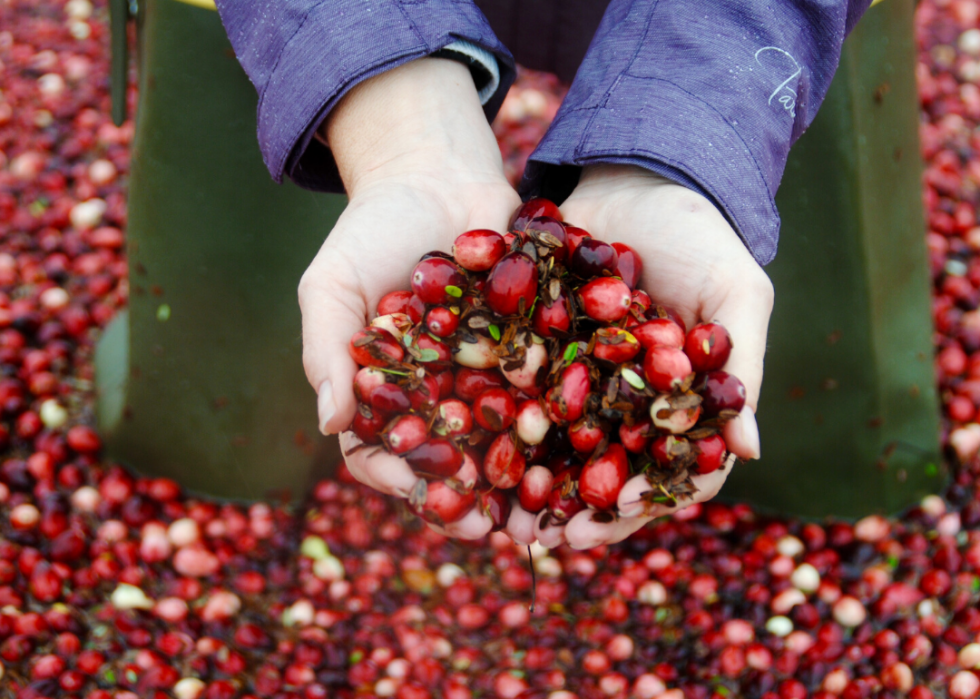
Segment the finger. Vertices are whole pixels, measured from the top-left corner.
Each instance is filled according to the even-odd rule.
[[[478,539],[489,533],[493,525],[493,521],[487,516],[481,513],[477,508],[473,508],[461,519],[446,525],[444,529],[446,535],[455,538],[470,540]]]
[[[359,449],[345,458],[348,468],[357,480],[385,494],[406,498],[419,479],[405,460],[376,448],[368,447]],[[345,455],[353,447],[362,443],[352,432],[345,432],[340,435],[340,444]]]
[[[598,545],[616,543],[625,539],[641,528],[653,518],[642,516],[627,518],[620,517],[608,522],[593,522],[594,511],[586,510],[577,514],[571,518],[565,528],[565,538],[569,546],[579,550],[592,548]]]
[[[730,450],[742,458],[751,459],[759,458],[761,453],[758,429],[754,416],[758,403],[762,380],[768,327],[772,304],[771,286],[760,270],[761,277],[758,282],[738,287],[726,295],[722,303],[714,310],[711,320],[715,320],[725,326],[731,336],[733,347],[724,370],[742,380],[746,391],[746,404],[740,416],[726,425],[725,436]]]
[[[298,294],[302,316],[303,362],[308,380],[317,392],[319,428],[325,434],[337,433],[349,426],[356,409],[356,400],[353,393],[353,380],[358,367],[349,354],[348,345],[351,337],[366,325],[367,309],[350,261],[345,261],[342,254],[326,244],[301,279]]]
[[[692,481],[697,490],[693,498],[672,504],[652,502],[645,496],[654,490],[647,480],[646,476],[640,475],[629,480],[621,489],[617,504],[621,518],[640,517],[654,518],[669,515],[692,504],[710,500],[720,491],[732,467],[733,459],[729,458],[724,467],[709,474],[692,476]]]
[[[516,499],[512,499],[512,505],[511,512],[506,525],[506,532],[517,544],[530,545],[536,540],[534,529],[536,515],[525,510],[519,505]]]
[[[534,526],[534,533],[535,537],[540,544],[546,548],[551,549],[556,548],[565,542],[564,531],[565,525],[559,525],[552,522],[548,524],[545,528],[541,527],[544,517],[548,516],[550,519],[550,515],[546,509],[538,514],[535,519]]]

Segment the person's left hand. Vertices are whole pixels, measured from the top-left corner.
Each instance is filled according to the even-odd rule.
[[[768,323],[773,303],[772,283],[717,208],[701,195],[635,166],[601,165],[586,167],[574,192],[560,208],[566,221],[590,232],[596,239],[627,244],[638,252],[645,265],[640,285],[654,301],[679,311],[688,328],[699,322],[716,320],[724,325],[733,339],[733,350],[724,370],[743,380],[748,401],[740,415],[725,426],[724,436],[732,454],[746,460],[760,457],[759,434],[754,415],[761,385]],[[537,540],[549,549],[565,542],[577,550],[621,541],[655,518],[716,496],[732,468],[728,466],[713,473],[692,478],[698,489],[694,498],[672,506],[647,502],[644,497],[652,488],[644,475],[634,476],[620,493],[618,518],[608,523],[593,522],[591,509],[575,515],[566,525],[540,528],[543,512],[530,526],[519,512],[516,520],[525,524],[508,530],[517,541]]]

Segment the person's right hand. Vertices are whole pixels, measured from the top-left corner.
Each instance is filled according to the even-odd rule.
[[[302,278],[298,291],[303,320],[303,356],[308,379],[317,392],[320,430],[329,434],[348,429],[357,406],[352,386],[357,367],[347,351],[351,336],[369,323],[383,294],[409,287],[411,272],[422,255],[433,250],[449,251],[457,235],[474,228],[488,228],[503,233],[520,199],[504,177],[499,149],[481,106],[468,68],[451,60],[423,58],[367,80],[352,89],[330,115],[325,131],[351,201]],[[406,498],[418,479],[403,459],[372,449],[360,449],[346,458],[348,468],[358,480],[387,494]],[[479,538],[493,526],[489,518],[476,510],[445,529],[446,534],[463,538]],[[341,448],[346,452],[359,443],[352,433],[341,434]]]

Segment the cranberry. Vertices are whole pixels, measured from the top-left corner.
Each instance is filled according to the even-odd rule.
[[[480,394],[474,402],[472,411],[475,421],[483,428],[492,432],[499,432],[508,428],[513,424],[516,416],[516,406],[514,400],[508,392],[500,388],[491,388]]]
[[[508,227],[511,230],[524,231],[529,221],[534,218],[545,216],[559,220],[563,220],[561,214],[557,206],[549,200],[540,198],[532,198],[520,206],[513,215]]]
[[[442,438],[434,438],[403,455],[405,459],[417,474],[435,478],[446,478],[455,474],[463,463],[463,456],[461,450],[450,441]]]
[[[684,349],[690,360],[692,366],[695,371],[701,373],[719,370],[726,364],[732,348],[732,341],[726,329],[718,323],[706,323],[697,325],[689,331],[685,342]]]
[[[744,385],[738,378],[723,371],[712,371],[698,379],[694,388],[702,397],[702,408],[707,416],[714,416],[725,410],[730,410],[738,412],[744,407],[746,396]]]
[[[579,477],[579,495],[585,503],[599,510],[609,509],[615,506],[620,491],[625,483],[629,473],[629,462],[626,452],[621,445],[612,443],[603,454],[590,460],[583,468]]]
[[[412,273],[411,282],[413,292],[426,304],[447,304],[460,297],[466,288],[466,277],[452,261],[439,257],[428,257],[419,262]]]
[[[489,273],[484,291],[487,304],[494,313],[503,316],[513,315],[526,312],[537,295],[538,276],[536,266],[530,257],[519,251],[508,254],[501,258]]]
[[[391,292],[382,297],[378,303],[377,310],[378,315],[386,315],[396,313],[408,313],[408,305],[414,293],[405,290]]]
[[[506,247],[503,237],[494,231],[481,229],[466,232],[459,236],[454,243],[452,253],[457,263],[466,270],[473,272],[482,272],[491,269],[506,252]]]

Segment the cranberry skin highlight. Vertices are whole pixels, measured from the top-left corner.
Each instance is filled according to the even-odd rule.
[[[396,362],[400,362],[404,356],[404,349],[389,331],[378,328],[368,328],[355,333],[349,344],[349,352],[354,361],[361,366],[369,366],[384,367]]]
[[[596,333],[596,343],[592,354],[597,358],[619,364],[630,361],[639,353],[641,346],[634,335],[627,331],[619,328],[600,328]]]
[[[589,279],[607,274],[614,274],[618,260],[618,254],[613,246],[591,237],[583,239],[579,242],[569,260],[569,266],[572,273],[584,279]]]
[[[426,421],[416,415],[409,414],[396,417],[388,424],[382,439],[390,453],[398,455],[408,452],[423,444],[428,439],[428,431]]]
[[[688,375],[692,373],[691,362],[684,352],[676,348],[664,346],[656,346],[648,350],[644,362],[644,373],[649,384],[656,390],[660,392],[669,392],[680,386]]]
[[[437,305],[451,303],[457,296],[451,293],[453,287],[461,292],[466,289],[466,278],[453,261],[440,257],[427,257],[418,263],[412,273],[411,283],[413,292],[426,304]]]
[[[563,292],[549,305],[539,302],[535,307],[532,319],[532,326],[535,333],[542,337],[556,337],[555,332],[562,334],[568,333],[571,327],[571,316],[567,297]]]
[[[506,379],[497,371],[479,369],[461,368],[456,373],[453,390],[457,398],[469,404],[473,403],[480,394],[492,388],[502,388],[506,386]]]
[[[537,269],[530,257],[519,251],[507,254],[493,267],[486,281],[484,292],[486,303],[494,313],[504,316],[514,315],[518,313],[523,302],[526,311],[536,297],[538,280]]]
[[[487,491],[481,492],[478,497],[478,506],[481,512],[490,518],[493,523],[492,532],[501,531],[506,527],[511,511],[512,507],[510,499],[504,491],[497,489],[493,489]]]
[[[613,323],[619,321],[628,314],[631,302],[631,293],[628,286],[622,281],[609,277],[602,277],[589,282],[581,289],[580,294],[583,309],[589,317],[600,322]]]
[[[626,452],[620,444],[612,443],[602,455],[589,461],[583,468],[579,477],[578,488],[580,496],[585,503],[598,510],[606,510],[615,506],[619,493],[626,481],[629,473],[629,462]]]
[[[656,318],[640,324],[629,330],[646,350],[656,346],[664,346],[683,349],[686,339],[683,328],[671,319],[667,318]]]
[[[524,455],[517,449],[514,440],[508,431],[499,435],[493,442],[487,452],[484,461],[484,474],[488,482],[496,488],[507,489],[515,487],[524,475],[526,467],[526,461]]]
[[[517,489],[518,499],[523,509],[531,513],[537,513],[546,507],[553,486],[554,476],[548,468],[536,464],[527,470]]]
[[[557,206],[549,200],[541,198],[532,198],[520,206],[514,214],[508,226],[509,230],[523,232],[532,219],[545,216],[551,218],[561,221],[562,217],[561,213]]]
[[[719,469],[724,463],[727,453],[727,447],[723,438],[719,435],[713,435],[706,438],[694,441],[694,446],[698,452],[697,461],[697,473],[700,475],[705,475],[713,472]]]
[[[612,246],[617,254],[617,263],[613,271],[614,275],[620,277],[627,285],[632,290],[636,289],[642,276],[643,267],[640,256],[631,248],[627,245],[622,243],[613,243]]]
[[[445,338],[454,334],[459,324],[459,315],[448,308],[443,306],[437,306],[430,309],[425,317],[426,325],[429,331],[434,335],[441,338]]]
[[[466,232],[459,236],[454,243],[452,251],[453,256],[460,267],[472,272],[482,272],[491,269],[507,251],[503,236],[494,231],[485,229],[478,229]]]
[[[443,479],[454,475],[463,464],[463,455],[460,449],[449,440],[442,438],[435,438],[417,447],[403,456],[417,475],[438,479]]]
[[[447,524],[457,521],[467,514],[476,502],[476,495],[471,491],[462,493],[443,481],[434,481],[427,483],[425,501],[420,505],[410,505],[413,512],[424,520],[438,525]]]
[[[590,382],[589,371],[585,364],[579,362],[575,362],[564,369],[561,375],[559,384],[548,391],[548,401],[549,413],[552,421],[561,424],[577,421],[583,414],[586,400],[590,390]]]
[[[516,404],[512,397],[506,390],[499,388],[492,388],[479,395],[473,405],[473,415],[475,420],[482,428],[492,432],[500,432],[507,429],[513,424],[516,414]]]
[[[740,379],[735,376],[723,371],[713,371],[699,377],[693,389],[702,396],[702,408],[706,416],[711,417],[717,415],[723,410],[741,411],[745,404],[746,398],[746,390]]]
[[[380,316],[396,313],[408,314],[408,309],[409,303],[413,295],[411,291],[402,290],[389,293],[382,297],[378,304],[377,311],[377,315]]]
[[[725,328],[717,323],[704,323],[695,326],[687,335],[684,350],[690,359],[692,367],[698,374],[722,369],[729,357],[732,347],[731,337]]]

